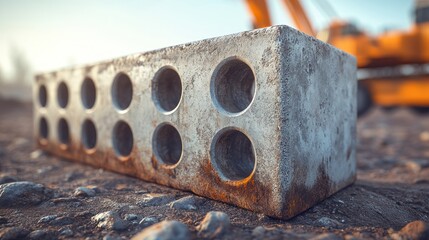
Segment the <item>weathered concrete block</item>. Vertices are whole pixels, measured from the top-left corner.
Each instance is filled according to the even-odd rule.
[[[328,45],[285,26],[276,26],[167,48],[124,57],[110,61],[38,75],[34,85],[34,119],[35,135],[39,147],[60,156],[176,188],[191,191],[199,195],[222,201],[275,217],[287,219],[303,211],[353,182],[355,178],[356,66],[354,58]]]

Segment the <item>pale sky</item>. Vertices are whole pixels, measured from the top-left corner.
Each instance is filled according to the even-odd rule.
[[[10,54],[12,48],[20,50],[25,56],[35,72],[49,71],[77,64],[86,64],[121,56],[212,37],[239,32],[251,29],[250,17],[242,0],[123,0],[9,0],[0,0],[0,72],[11,73]],[[388,29],[408,29],[412,23],[413,0],[302,0],[314,26],[318,29],[327,26],[331,19],[322,13],[316,1],[327,1],[333,6],[339,18],[349,20],[373,34]],[[292,23],[280,0],[268,0],[274,24],[282,24],[291,25]]]

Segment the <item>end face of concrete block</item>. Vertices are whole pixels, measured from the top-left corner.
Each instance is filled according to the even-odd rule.
[[[353,182],[356,174],[355,141],[356,109],[356,64],[354,58],[330,46],[285,26],[276,26],[167,48],[129,56],[93,65],[66,69],[37,76],[34,86],[34,117],[35,137],[39,147],[56,155],[176,188],[191,191],[197,194],[279,218],[290,218]]]

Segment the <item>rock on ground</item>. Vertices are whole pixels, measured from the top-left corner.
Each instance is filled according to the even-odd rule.
[[[16,182],[8,183],[0,185],[0,208],[5,207],[21,206],[32,205],[36,205],[42,202],[51,198],[53,194],[52,190],[46,188],[41,184],[37,184],[32,182],[28,182],[24,181],[25,182]]]
[[[319,218],[315,224],[315,225],[319,226],[328,227],[337,227],[341,226],[341,223],[338,221],[334,219],[332,219],[328,217],[321,217],[320,220]]]
[[[174,196],[166,194],[146,194],[142,197],[144,198],[136,204],[140,206],[141,207],[146,207],[155,206],[164,205],[174,200]]]
[[[95,190],[85,187],[79,187],[77,188],[76,188],[74,192],[74,196],[79,197],[94,197],[96,193]]]
[[[169,205],[172,209],[173,208],[181,210],[195,210],[197,209],[196,205],[197,201],[194,196],[188,196],[181,198],[170,203]]]
[[[113,211],[109,211],[101,213],[100,213],[92,217],[92,221],[96,222],[98,227],[106,229],[119,231],[124,230],[128,227],[128,222],[121,219],[118,213]]]
[[[50,231],[46,230],[36,230],[32,232],[27,236],[28,239],[35,240],[52,240],[57,239],[56,234]]]
[[[7,228],[3,228],[1,231],[0,229],[0,240],[6,240],[21,239],[26,237],[29,233],[29,231],[25,229],[18,227],[11,227]]]
[[[147,227],[159,222],[158,218],[152,217],[144,217],[139,223],[139,225],[144,226],[142,227]]]
[[[133,237],[132,240],[185,240],[190,239],[190,233],[186,225],[180,222],[176,221],[163,221],[145,229]]]
[[[229,230],[230,226],[230,221],[229,217],[226,213],[217,211],[212,211],[208,213],[207,213],[205,217],[198,227],[197,225],[198,235],[199,237],[208,238],[213,238],[222,236],[225,233]]]

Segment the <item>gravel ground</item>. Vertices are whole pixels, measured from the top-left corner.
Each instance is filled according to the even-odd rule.
[[[0,239],[104,239],[143,239],[156,236],[160,239],[213,238],[224,239],[381,239],[429,239],[429,126],[429,116],[417,115],[405,108],[387,113],[377,109],[360,119],[358,125],[358,179],[356,183],[289,221],[275,219],[226,204],[125,176],[50,156],[34,148],[32,136],[32,105],[8,101],[0,101]]]

